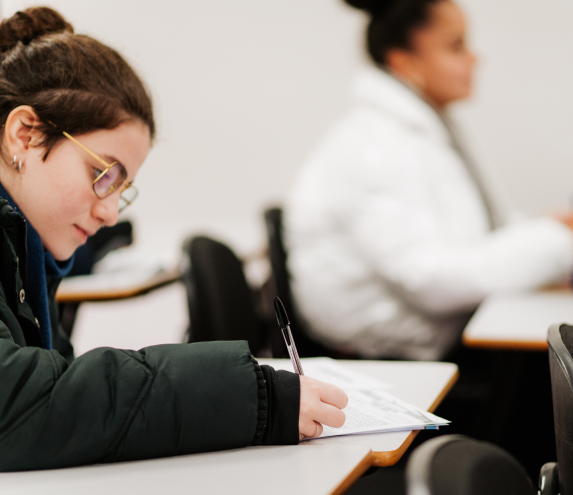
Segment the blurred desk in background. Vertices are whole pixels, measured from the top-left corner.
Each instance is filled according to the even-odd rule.
[[[502,447],[518,458],[532,477],[537,476],[540,465],[555,457],[553,415],[548,356],[547,332],[550,325],[556,323],[573,322],[573,293],[569,290],[541,290],[537,291],[493,294],[484,300],[464,330],[462,340],[464,345],[482,352],[485,359],[488,354],[494,359],[489,383],[490,392],[484,404],[476,434],[480,439],[490,441]],[[535,418],[535,428],[531,428],[531,418]]]
[[[169,269],[159,270],[130,270],[71,277],[63,279],[57,291],[56,298],[59,303],[75,303],[93,301],[106,301],[134,297],[174,282],[180,279],[180,272],[177,266]]]
[[[175,282],[137,297],[105,301],[85,302],[79,305],[77,317],[72,336],[72,342],[77,356],[97,347],[111,347],[123,349],[140,349],[148,346],[183,342],[185,332],[189,324],[186,289],[183,284]]]
[[[556,323],[573,322],[573,292],[569,290],[539,291],[492,294],[485,299],[475,313],[463,332],[462,341],[465,346],[475,348],[506,350],[547,351],[547,330],[551,324]]]

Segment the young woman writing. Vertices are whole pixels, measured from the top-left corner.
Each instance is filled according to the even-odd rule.
[[[54,298],[59,278],[67,272],[73,252],[101,227],[115,225],[119,212],[136,198],[135,177],[146,157],[155,133],[151,100],[139,78],[117,52],[89,37],[78,35],[60,15],[49,8],[31,8],[0,23],[0,393],[0,471],[43,469],[92,463],[140,459],[265,444],[290,444],[322,434],[322,423],[337,427],[344,423],[345,394],[337,387],[257,364],[245,342],[221,342],[157,346],[136,351],[99,348],[74,360],[71,345],[58,330],[57,309]]]

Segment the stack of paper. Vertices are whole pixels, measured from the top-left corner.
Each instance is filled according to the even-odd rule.
[[[344,410],[346,417],[345,425],[340,428],[333,428],[325,426],[321,438],[335,436],[410,430],[423,429],[436,429],[451,422],[403,401],[387,392],[388,385],[374,378],[350,369],[329,358],[314,358],[301,360],[305,375],[340,387],[347,393],[349,400],[348,406]],[[292,371],[292,366],[288,360],[282,361],[273,361],[273,366],[277,369]]]

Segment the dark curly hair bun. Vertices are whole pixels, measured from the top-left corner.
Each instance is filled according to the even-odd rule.
[[[410,45],[410,37],[414,29],[428,21],[430,14],[430,7],[441,0],[343,0],[350,6],[366,11],[371,17],[366,36],[367,49],[373,61],[379,65],[385,65],[388,52],[394,48],[408,49]]]
[[[353,7],[358,9],[363,10],[372,14],[377,14],[389,9],[394,4],[399,2],[401,0],[344,0],[347,4]]]
[[[91,37],[74,33],[72,26],[57,12],[47,7],[35,7],[18,12],[0,23],[0,128],[4,126],[13,110],[22,105],[32,106],[38,118],[34,128],[43,134],[35,145],[44,149],[43,158],[47,157],[53,147],[64,138],[62,130],[74,135],[86,134],[101,129],[114,129],[126,121],[139,121],[148,127],[151,139],[155,132],[152,101],[143,83],[134,71],[118,52]],[[5,156],[5,151],[0,138],[0,167],[9,157]]]
[[[68,32],[73,33],[73,27],[57,12],[47,7],[36,7],[28,9],[24,12],[16,12],[11,18],[5,19],[0,23],[0,53],[4,53],[12,49],[20,42],[26,45],[35,39],[47,34],[62,32]]]

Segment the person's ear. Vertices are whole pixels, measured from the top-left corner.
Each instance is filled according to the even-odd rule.
[[[11,158],[17,156],[19,160],[25,161],[28,150],[33,144],[41,139],[41,132],[37,129],[40,119],[32,107],[26,105],[22,105],[11,111],[6,121],[4,131],[4,144],[6,151]]]
[[[408,50],[400,48],[395,48],[388,51],[386,57],[386,64],[390,72],[405,82],[410,84],[422,92],[426,85],[426,80],[420,68],[416,54]]]

